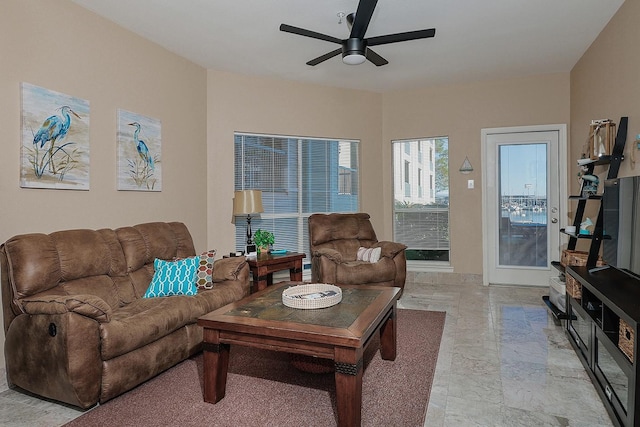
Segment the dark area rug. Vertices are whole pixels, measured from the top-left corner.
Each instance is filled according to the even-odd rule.
[[[67,426],[317,426],[335,426],[337,421],[334,378],[333,374],[310,374],[293,368],[288,354],[236,346],[232,346],[225,398],[215,405],[203,402],[203,366],[201,353],[183,362],[129,392],[91,410],[71,422]],[[423,426],[445,320],[445,312],[398,310],[397,341],[397,357],[395,361],[382,360],[379,353],[379,342],[377,338],[371,341],[365,352],[365,370],[363,376],[362,424],[366,426]]]

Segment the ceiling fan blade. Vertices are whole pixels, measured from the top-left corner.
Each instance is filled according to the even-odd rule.
[[[388,61],[372,50],[368,48],[366,49],[366,53],[365,55],[367,59],[375,65],[378,66],[382,66],[388,64]]]
[[[318,64],[338,55],[342,52],[342,48],[338,48],[338,49],[318,57],[307,62],[306,64],[312,66],[318,65]]]
[[[350,38],[356,38],[363,39],[371,19],[378,0],[360,0],[358,7],[356,11],[354,21],[351,29]]]
[[[286,32],[303,36],[335,43],[342,44],[342,40],[335,37],[316,32],[310,30],[304,29],[286,24],[280,24],[280,31]]]
[[[418,39],[429,38],[434,37],[436,32],[435,27],[431,29],[421,30],[378,36],[366,39],[366,41],[368,46],[373,46],[406,41]]]

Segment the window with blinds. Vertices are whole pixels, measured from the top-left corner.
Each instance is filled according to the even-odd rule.
[[[235,190],[255,189],[262,191],[264,212],[251,220],[252,230],[262,229],[273,232],[275,237],[274,248],[306,253],[306,262],[310,262],[308,234],[308,217],[313,213],[346,212],[357,212],[359,208],[358,192],[359,180],[358,142],[349,140],[329,140],[281,136],[236,133],[234,137],[235,151]],[[236,218],[236,250],[242,250],[246,242],[246,221]]]
[[[405,243],[408,247],[406,252],[407,260],[436,261],[449,261],[449,187],[448,164],[448,137],[392,141],[393,154],[394,206],[394,241]],[[428,158],[421,153],[426,149],[430,152]]]

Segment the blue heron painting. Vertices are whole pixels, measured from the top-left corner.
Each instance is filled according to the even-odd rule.
[[[33,141],[34,145],[39,143],[42,149],[47,142],[51,141],[53,146],[56,140],[64,138],[68,132],[71,122],[71,118],[70,113],[80,119],[80,116],[73,111],[70,106],[64,106],[60,107],[62,117],[55,115],[49,116],[43,123],[35,135]]]
[[[89,105],[88,101],[26,83],[22,83],[22,150],[21,187],[44,188],[78,189],[89,190]]]
[[[118,190],[161,191],[161,125],[159,120],[124,110],[118,109]]]
[[[135,129],[133,137],[134,143],[136,143],[136,148],[138,153],[140,157],[147,165],[152,171],[155,167],[154,166],[154,161],[145,142],[139,137],[141,126],[138,122],[129,123],[130,126],[135,126]]]
[[[49,116],[45,120],[36,133],[33,139],[33,144],[35,145],[39,144],[42,149],[46,143],[50,142],[50,145],[48,149],[48,160],[49,171],[54,175],[57,173],[56,168],[56,163],[53,159],[55,145],[56,141],[64,138],[68,133],[71,123],[71,117],[69,113],[80,119],[80,116],[73,111],[69,106],[66,105],[59,108],[61,112],[61,116],[55,115]]]

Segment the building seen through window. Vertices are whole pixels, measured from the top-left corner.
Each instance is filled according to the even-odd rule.
[[[407,260],[437,261],[449,262],[449,185],[448,162],[448,137],[392,141],[393,151],[394,207],[394,240],[408,245]],[[428,149],[429,157],[421,154]]]

